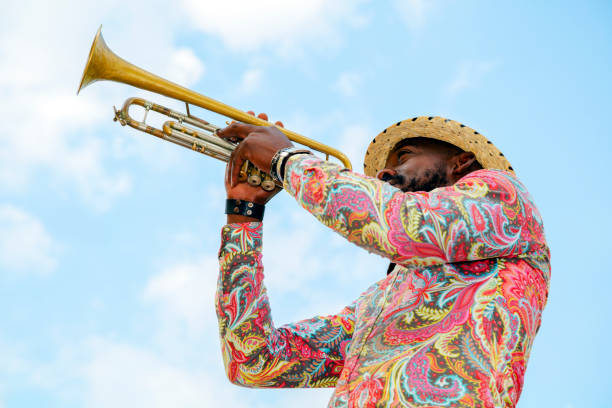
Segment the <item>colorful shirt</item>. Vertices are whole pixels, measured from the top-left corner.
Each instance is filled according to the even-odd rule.
[[[290,157],[285,176],[285,190],[321,222],[368,251],[384,256],[397,264],[391,273],[370,287],[356,300],[337,314],[317,317],[277,328],[273,324],[263,279],[262,252],[262,227],[260,223],[231,224],[223,227],[216,309],[218,314],[222,349],[227,375],[233,383],[250,387],[335,387],[329,407],[514,407],[520,396],[526,365],[547,297],[550,273],[549,256],[540,215],[526,189],[512,174],[495,170],[482,170],[470,173],[454,185],[427,192],[405,193],[386,183],[354,173],[310,155]]]

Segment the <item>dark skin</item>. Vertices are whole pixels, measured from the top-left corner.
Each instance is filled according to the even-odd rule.
[[[405,192],[424,191],[430,191],[436,188],[453,185],[460,179],[471,172],[481,168],[472,152],[466,152],[449,144],[426,138],[410,138],[401,142],[391,151],[384,168],[377,173],[376,177],[387,182]]]
[[[426,138],[413,138],[402,141],[391,152],[387,160],[385,168],[378,172],[376,177],[387,182],[405,192],[422,191],[429,191],[435,188],[453,185],[468,173],[482,168],[476,160],[473,153],[463,151],[449,144]],[[267,203],[279,190],[267,192],[259,187],[254,187],[245,182],[238,182],[238,174],[243,162],[248,160],[261,170],[269,174],[271,161],[277,150],[294,145],[277,127],[264,127],[238,123],[233,123],[218,132],[219,137],[229,140],[241,142],[234,152],[226,168],[225,185],[228,198],[245,200],[263,204]],[[259,221],[251,217],[236,215],[228,215],[227,223],[252,222]],[[260,113],[259,117],[267,120],[267,115]],[[282,127],[282,123],[277,122],[277,126]]]
[[[276,126],[264,127],[234,122],[225,128],[216,132],[221,138],[235,142],[240,141],[239,145],[233,152],[226,168],[225,179],[225,186],[228,199],[246,200],[260,204],[265,204],[281,190],[278,188],[270,192],[266,191],[259,187],[252,186],[245,182],[239,182],[238,177],[240,169],[244,161],[248,160],[261,170],[269,174],[270,169],[270,163],[275,153],[282,148],[293,146],[293,144],[277,127],[283,127],[282,122],[276,121]],[[227,214],[227,223],[259,222],[255,218],[239,215]],[[268,116],[264,113],[259,113],[258,117],[268,121]],[[251,110],[247,113],[255,115]]]

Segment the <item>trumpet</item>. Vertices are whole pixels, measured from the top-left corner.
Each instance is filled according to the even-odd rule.
[[[130,63],[113,53],[106,44],[102,35],[100,26],[94,39],[77,93],[90,84],[100,80],[108,80],[126,84],[172,98],[184,102],[186,107],[186,114],[140,98],[128,98],[120,110],[115,109],[115,121],[160,138],[220,160],[227,162],[237,145],[220,138],[215,133],[220,128],[190,113],[189,106],[193,105],[243,123],[264,126],[272,126],[271,123],[157,76]],[[342,152],[316,141],[284,128],[279,128],[290,140],[325,154],[327,161],[330,156],[337,158],[348,170],[352,168],[350,161]],[[259,170],[251,163],[247,161],[240,170],[240,180],[255,186],[260,186],[267,191],[272,191],[276,185],[269,175]],[[165,122],[161,129],[146,125],[147,116],[150,110],[174,119]],[[130,116],[129,109],[135,105],[141,106],[145,111],[143,120],[139,121]]]

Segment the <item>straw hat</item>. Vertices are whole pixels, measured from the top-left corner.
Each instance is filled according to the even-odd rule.
[[[499,169],[514,173],[513,169],[501,151],[494,146],[488,139],[474,130],[456,121],[439,117],[430,117],[423,116],[405,120],[392,125],[375,137],[368,147],[364,161],[364,171],[366,175],[374,177],[380,170],[384,168],[389,154],[400,141],[411,138],[422,137],[440,140],[451,144],[465,151],[473,152],[478,162],[486,169]]]

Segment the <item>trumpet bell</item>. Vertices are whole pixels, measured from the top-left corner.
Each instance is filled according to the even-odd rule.
[[[80,84],[77,92],[77,96],[81,90],[90,84],[99,80],[106,79],[111,79],[106,77],[112,72],[113,66],[116,66],[116,59],[120,58],[110,50],[105,41],[101,33],[102,26],[100,26],[93,41],[82,76]]]

